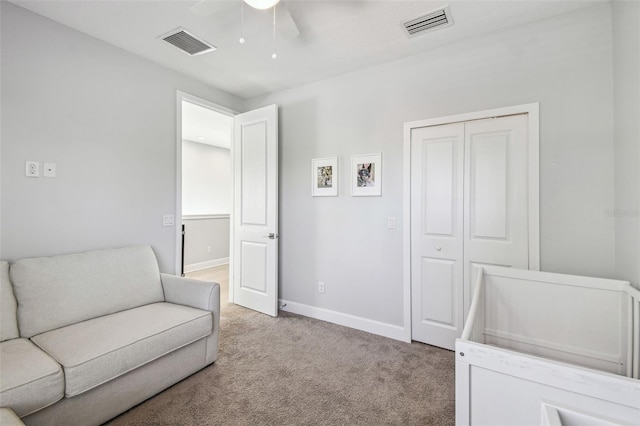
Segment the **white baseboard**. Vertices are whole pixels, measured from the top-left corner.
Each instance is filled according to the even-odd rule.
[[[342,313],[326,309],[303,304],[280,299],[279,304],[281,310],[340,325],[382,336],[401,341],[407,342],[405,329],[403,327]]]
[[[219,266],[229,264],[229,257],[223,258],[211,260],[203,262],[187,265],[185,265],[184,270],[184,274],[189,273]]]

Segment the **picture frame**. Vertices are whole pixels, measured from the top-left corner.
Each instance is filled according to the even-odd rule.
[[[311,195],[314,197],[323,197],[338,196],[338,184],[339,180],[338,167],[338,157],[330,157],[324,158],[312,159],[311,176],[312,191]]]
[[[364,155],[353,155],[351,158],[351,192],[353,197],[364,196],[382,196],[382,153],[375,153]]]

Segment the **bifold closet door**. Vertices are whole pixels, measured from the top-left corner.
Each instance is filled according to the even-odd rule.
[[[472,285],[475,281],[475,265],[489,265],[529,269],[528,212],[528,143],[527,114],[473,121],[465,123],[464,246],[464,298],[465,318],[470,306],[473,293]]]
[[[463,229],[464,207],[463,203],[464,163],[464,123],[453,124],[413,129],[411,136],[411,241],[412,311],[412,339],[437,346],[451,349],[463,327],[464,236]]]
[[[411,267],[412,339],[452,350],[456,340],[461,334],[471,298],[475,265],[497,265],[528,269],[528,198],[527,115],[504,117],[413,129],[411,135]]]

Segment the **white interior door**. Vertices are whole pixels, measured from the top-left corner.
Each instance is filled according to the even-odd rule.
[[[465,196],[464,247],[465,280],[464,291],[465,318],[470,306],[472,295],[472,285],[475,281],[475,265],[491,265],[529,269],[528,212],[528,130],[527,115],[521,114],[512,116],[490,119],[472,121],[465,123],[465,181],[464,188]]]
[[[233,301],[237,304],[273,316],[277,316],[278,288],[278,153],[277,105],[272,105],[235,116],[233,150],[234,174],[234,205],[233,216],[232,263]]]
[[[413,129],[411,136],[411,223],[412,339],[438,346],[452,349],[456,339],[461,333],[463,326],[463,238],[463,210],[464,134],[464,123],[445,125]]]
[[[449,349],[454,349],[455,339],[460,336],[470,304],[475,265],[496,265],[529,269],[528,168],[527,114],[412,129],[411,137],[411,271],[412,339]]]

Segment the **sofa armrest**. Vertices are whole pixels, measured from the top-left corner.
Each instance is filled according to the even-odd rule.
[[[160,275],[166,302],[184,305],[213,312],[219,314],[220,310],[220,287],[218,283],[208,282],[161,273]]]
[[[171,303],[189,306],[195,308],[210,311],[213,319],[212,332],[206,339],[205,360],[206,366],[216,361],[218,355],[220,320],[220,285],[217,283],[202,281],[161,273],[161,281],[164,291],[165,301]]]

